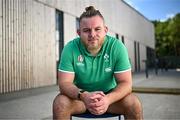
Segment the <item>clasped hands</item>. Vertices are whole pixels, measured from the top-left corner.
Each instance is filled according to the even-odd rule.
[[[99,115],[104,114],[107,110],[109,106],[109,103],[107,98],[105,94],[101,91],[98,91],[94,92],[90,92],[86,93],[86,94],[83,99],[84,102],[86,107],[90,113],[91,112],[92,114]]]

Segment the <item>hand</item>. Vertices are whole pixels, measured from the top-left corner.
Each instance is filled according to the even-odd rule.
[[[101,99],[96,99],[98,100],[93,103],[91,103],[91,108],[90,112],[93,114],[98,115],[104,114],[107,110],[109,106],[109,104],[108,100],[106,96],[102,96],[104,97],[101,97]]]
[[[82,99],[82,100],[85,104],[87,109],[90,108],[91,104],[92,103],[96,102],[100,100],[102,96],[106,96],[105,95],[104,93],[100,91],[95,91],[97,92],[84,92],[81,99]]]
[[[109,106],[108,100],[107,99],[105,95],[102,91],[96,91],[98,92],[94,92],[86,94],[86,97],[84,99],[85,104],[87,108],[92,114],[99,115],[104,114],[107,110]]]

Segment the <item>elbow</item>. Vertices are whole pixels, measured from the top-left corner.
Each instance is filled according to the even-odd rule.
[[[128,94],[132,93],[132,84],[129,84],[127,88],[128,90],[127,89],[128,93]]]
[[[129,87],[129,93],[128,91],[129,94],[132,93],[132,87],[133,86]]]
[[[59,90],[61,94],[64,94],[65,89],[64,91],[65,88],[63,87],[66,86],[62,83],[59,83]]]

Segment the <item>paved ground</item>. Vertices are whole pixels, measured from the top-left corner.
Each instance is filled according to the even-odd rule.
[[[165,71],[163,72],[159,71],[157,75],[156,75],[154,71],[150,71],[149,76],[147,79],[142,73],[137,73],[133,75],[133,89],[135,92],[156,93],[175,94],[180,95],[180,71],[170,70],[166,72]]]
[[[50,119],[52,115],[51,109],[52,107],[52,102],[54,98],[58,93],[58,87],[56,86],[52,86],[50,87],[39,88],[37,89],[25,90],[21,92],[17,92],[9,94],[0,95],[0,119],[38,119],[36,120],[42,119]],[[173,94],[167,93],[169,94],[159,93],[157,94],[156,92],[150,93],[141,93],[141,91],[137,93],[136,93],[139,97],[142,102],[144,111],[144,118],[149,120],[150,119],[155,120],[160,119],[158,120],[168,119],[166,120],[172,119],[176,120],[174,119],[180,120],[180,95],[178,94]],[[175,88],[176,90],[180,89],[180,72],[174,71],[176,70],[170,70],[172,71],[164,72],[160,72],[157,76],[152,72],[151,71],[148,79],[145,78],[145,74],[143,73],[137,73],[133,75],[133,86],[139,88],[160,88],[173,89]],[[74,118],[75,120],[79,120],[80,119]],[[109,119],[107,120],[111,120],[113,119]]]
[[[167,71],[159,71],[157,75],[156,75],[154,71],[150,71],[149,73],[149,77],[147,79],[145,75],[146,74],[141,73],[137,73],[133,74],[133,86],[138,87],[145,87],[162,88],[178,88],[179,90],[180,86],[180,71],[174,70],[169,70]]]

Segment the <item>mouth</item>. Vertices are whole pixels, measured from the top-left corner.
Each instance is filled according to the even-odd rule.
[[[89,42],[93,42],[98,40],[99,39],[91,38],[93,39],[88,39]]]
[[[90,39],[92,40],[88,40],[88,43],[93,44],[95,44],[97,40],[93,39],[94,40]]]

